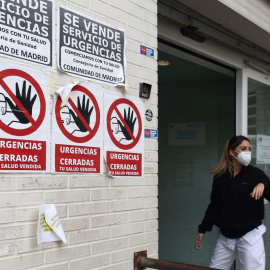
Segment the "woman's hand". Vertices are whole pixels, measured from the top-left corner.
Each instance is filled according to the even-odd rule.
[[[196,239],[196,246],[199,248],[201,248],[203,244],[202,241],[203,233],[198,233]]]
[[[262,183],[260,183],[256,185],[253,190],[251,194],[250,195],[257,200],[261,198],[263,194],[264,190],[264,184]]]

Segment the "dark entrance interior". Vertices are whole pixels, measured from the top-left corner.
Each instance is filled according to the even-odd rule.
[[[208,204],[212,183],[212,177],[209,173],[210,169],[216,165],[223,149],[225,143],[235,132],[235,71],[184,51],[180,48],[159,42],[159,60],[169,60],[173,63],[168,66],[159,66],[158,75],[159,92],[158,99],[159,157],[159,255],[160,259],[204,266],[208,266],[217,236],[217,228],[204,236],[204,247],[200,250],[195,250],[195,241],[198,225],[201,221]]]

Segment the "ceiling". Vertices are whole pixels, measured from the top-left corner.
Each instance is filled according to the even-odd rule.
[[[234,73],[233,71],[219,66],[215,64],[211,63],[207,61],[172,48],[164,49],[165,47],[160,46],[163,50],[159,50],[158,58],[162,60],[171,60],[172,64],[168,66],[159,66],[158,71],[158,80],[159,85],[165,84],[168,85],[179,85],[179,83],[198,82],[198,83],[206,81],[222,81],[228,79],[228,76],[234,78]]]
[[[238,13],[228,7],[217,0],[177,0],[177,2],[181,3],[194,10],[200,14],[208,18],[217,23],[223,27],[233,32],[249,41],[254,44],[270,52],[270,35],[269,33],[245,18]],[[269,3],[269,9],[270,7],[270,1]]]

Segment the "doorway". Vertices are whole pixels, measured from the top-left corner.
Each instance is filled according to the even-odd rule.
[[[268,71],[258,71],[258,66],[250,66],[252,67],[245,66],[243,74],[243,103],[246,108],[247,114],[247,118],[243,127],[244,132],[246,132],[247,136],[251,141],[251,146],[252,158],[251,165],[258,167],[270,178],[270,109],[270,82],[269,78],[270,75]],[[270,235],[269,231],[270,225],[270,202],[264,199],[264,218],[263,222],[267,229],[264,235],[264,240],[266,256],[266,265],[265,269],[270,269],[270,260],[268,255],[270,252]],[[240,270],[240,267],[236,268]]]
[[[171,66],[159,66],[158,75],[159,90],[158,95],[159,158],[159,259],[203,266],[208,266],[215,244],[218,232],[215,227],[211,233],[205,233],[203,249],[195,250],[195,241],[198,226],[209,203],[213,177],[209,174],[209,170],[217,164],[226,141],[235,134],[235,71],[229,68],[189,52],[172,44],[165,44],[160,40],[159,47],[159,60],[171,60]]]

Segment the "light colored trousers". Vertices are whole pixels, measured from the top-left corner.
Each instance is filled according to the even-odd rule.
[[[263,224],[258,227],[244,235],[243,237],[235,239],[231,239],[227,238],[220,233],[217,242],[214,252],[212,256],[210,266],[208,267],[225,270],[230,270],[233,263],[236,258],[241,266],[241,270],[265,270],[265,253],[264,244],[262,236],[266,230],[265,226]]]

